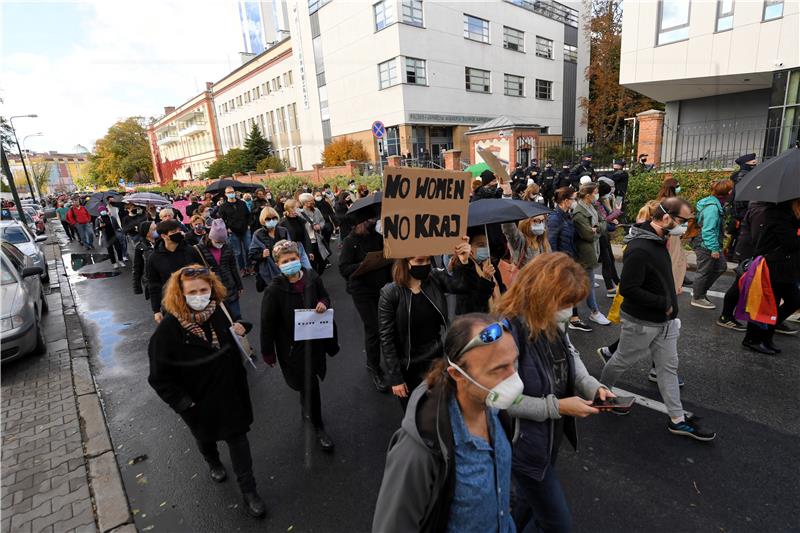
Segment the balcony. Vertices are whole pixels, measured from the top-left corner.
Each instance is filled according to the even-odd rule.
[[[180,139],[176,133],[169,133],[158,139],[156,143],[158,146],[162,146],[172,144],[180,141]]]
[[[205,122],[200,123],[196,122],[194,123],[186,124],[178,130],[178,135],[182,137],[190,136],[198,133],[202,133],[207,131]]]
[[[574,27],[578,27],[578,12],[574,9],[553,0],[505,0],[505,1],[551,19]]]

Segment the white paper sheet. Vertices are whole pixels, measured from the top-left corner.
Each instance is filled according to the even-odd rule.
[[[295,309],[294,336],[294,341],[333,338],[334,309],[329,309],[322,313],[318,313],[312,309]]]

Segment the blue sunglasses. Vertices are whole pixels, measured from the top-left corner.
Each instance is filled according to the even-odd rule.
[[[487,326],[479,332],[476,336],[471,339],[457,355],[455,359],[458,360],[464,354],[470,350],[480,346],[487,345],[495,342],[501,338],[504,330],[511,332],[510,323],[508,319],[504,319],[500,321]]]

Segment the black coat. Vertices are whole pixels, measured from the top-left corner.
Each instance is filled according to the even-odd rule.
[[[150,241],[144,239],[135,246],[133,265],[132,280],[134,294],[145,294],[145,299],[149,299],[150,294],[146,268],[148,259],[152,254],[154,249]]]
[[[322,280],[315,272],[303,268],[303,275],[306,282],[303,294],[291,291],[291,285],[286,277],[282,275],[273,279],[266,291],[262,300],[261,311],[261,355],[276,355],[286,382],[290,388],[299,391],[303,388],[305,369],[305,349],[310,345],[313,374],[324,380],[326,373],[326,353],[332,356],[338,352],[337,338],[307,341],[294,341],[294,309],[313,309],[320,301],[330,308],[331,302]]]
[[[352,232],[344,239],[339,257],[339,269],[341,274],[347,282],[347,290],[354,298],[371,295],[377,297],[382,287],[391,281],[391,264],[356,277],[351,276],[358,268],[369,252],[383,251],[383,237],[375,231],[370,231],[367,235],[362,235]]]
[[[207,238],[195,247],[196,252],[201,256],[207,266],[218,276],[225,287],[227,294],[226,300],[234,300],[238,299],[238,293],[243,287],[238,267],[233,249],[226,243],[221,250],[220,259],[219,264],[215,259],[209,249],[212,245]]]
[[[616,194],[620,196],[625,196],[627,193],[629,178],[628,173],[624,170],[620,169],[615,171],[610,177],[614,181]]]
[[[284,217],[279,223],[279,227],[285,228],[288,232],[289,239],[295,242],[302,244],[307,254],[309,253],[313,253],[313,250],[309,236],[306,230],[306,220],[298,216],[294,217]]]
[[[146,265],[151,307],[153,313],[159,312],[161,307],[161,300],[163,288],[172,274],[181,268],[194,263],[202,263],[195,250],[181,242],[173,252],[169,252],[165,247],[163,241],[159,240],[156,245],[155,249]]]
[[[470,258],[470,271],[467,275],[471,283],[475,284],[475,289],[465,294],[456,294],[455,315],[461,315],[471,313],[489,313],[489,302],[494,292],[495,286],[494,279],[490,280],[478,274],[476,270],[475,263]]]
[[[401,368],[426,361],[431,361],[443,355],[444,346],[441,337],[435,345],[426,347],[425,353],[412,353],[410,322],[412,295],[411,290],[392,282],[383,287],[380,294],[379,305],[379,326],[382,361],[388,382],[392,386],[404,383]],[[474,269],[470,264],[462,265],[458,260],[451,277],[445,270],[433,269],[427,279],[422,282],[421,289],[441,315],[446,329],[449,325],[449,312],[445,293],[466,293],[474,288],[474,283],[470,283],[470,268]]]
[[[216,349],[207,341],[185,330],[174,316],[166,315],[151,337],[148,348],[150,367],[148,381],[159,397],[181,416],[197,439],[203,441],[213,441],[226,440],[249,431],[253,416],[246,374],[241,354],[229,331],[230,323],[223,311],[218,308],[209,320],[218,337],[220,348]],[[242,323],[246,329],[250,329],[249,324]]]
[[[225,222],[227,228],[238,235],[242,235],[246,233],[249,228],[250,220],[250,212],[245,202],[236,198],[236,202],[230,202],[226,200],[219,208],[217,212],[219,217]]]
[[[757,249],[757,254],[765,257],[770,273],[771,282],[796,283],[800,280],[800,220],[794,216],[789,202],[773,205],[766,209],[764,220],[764,230],[758,242]]]

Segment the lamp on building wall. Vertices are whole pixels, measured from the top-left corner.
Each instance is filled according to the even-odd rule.
[[[14,136],[15,142],[17,144],[18,150],[26,179],[31,193],[32,198],[35,200],[34,188],[32,184],[22,152],[19,141],[17,137],[16,131],[13,124],[13,119],[18,118],[38,118],[38,114],[29,114],[23,115],[12,116],[8,119]],[[14,177],[9,177],[12,179]],[[40,199],[41,201],[41,194]]]

